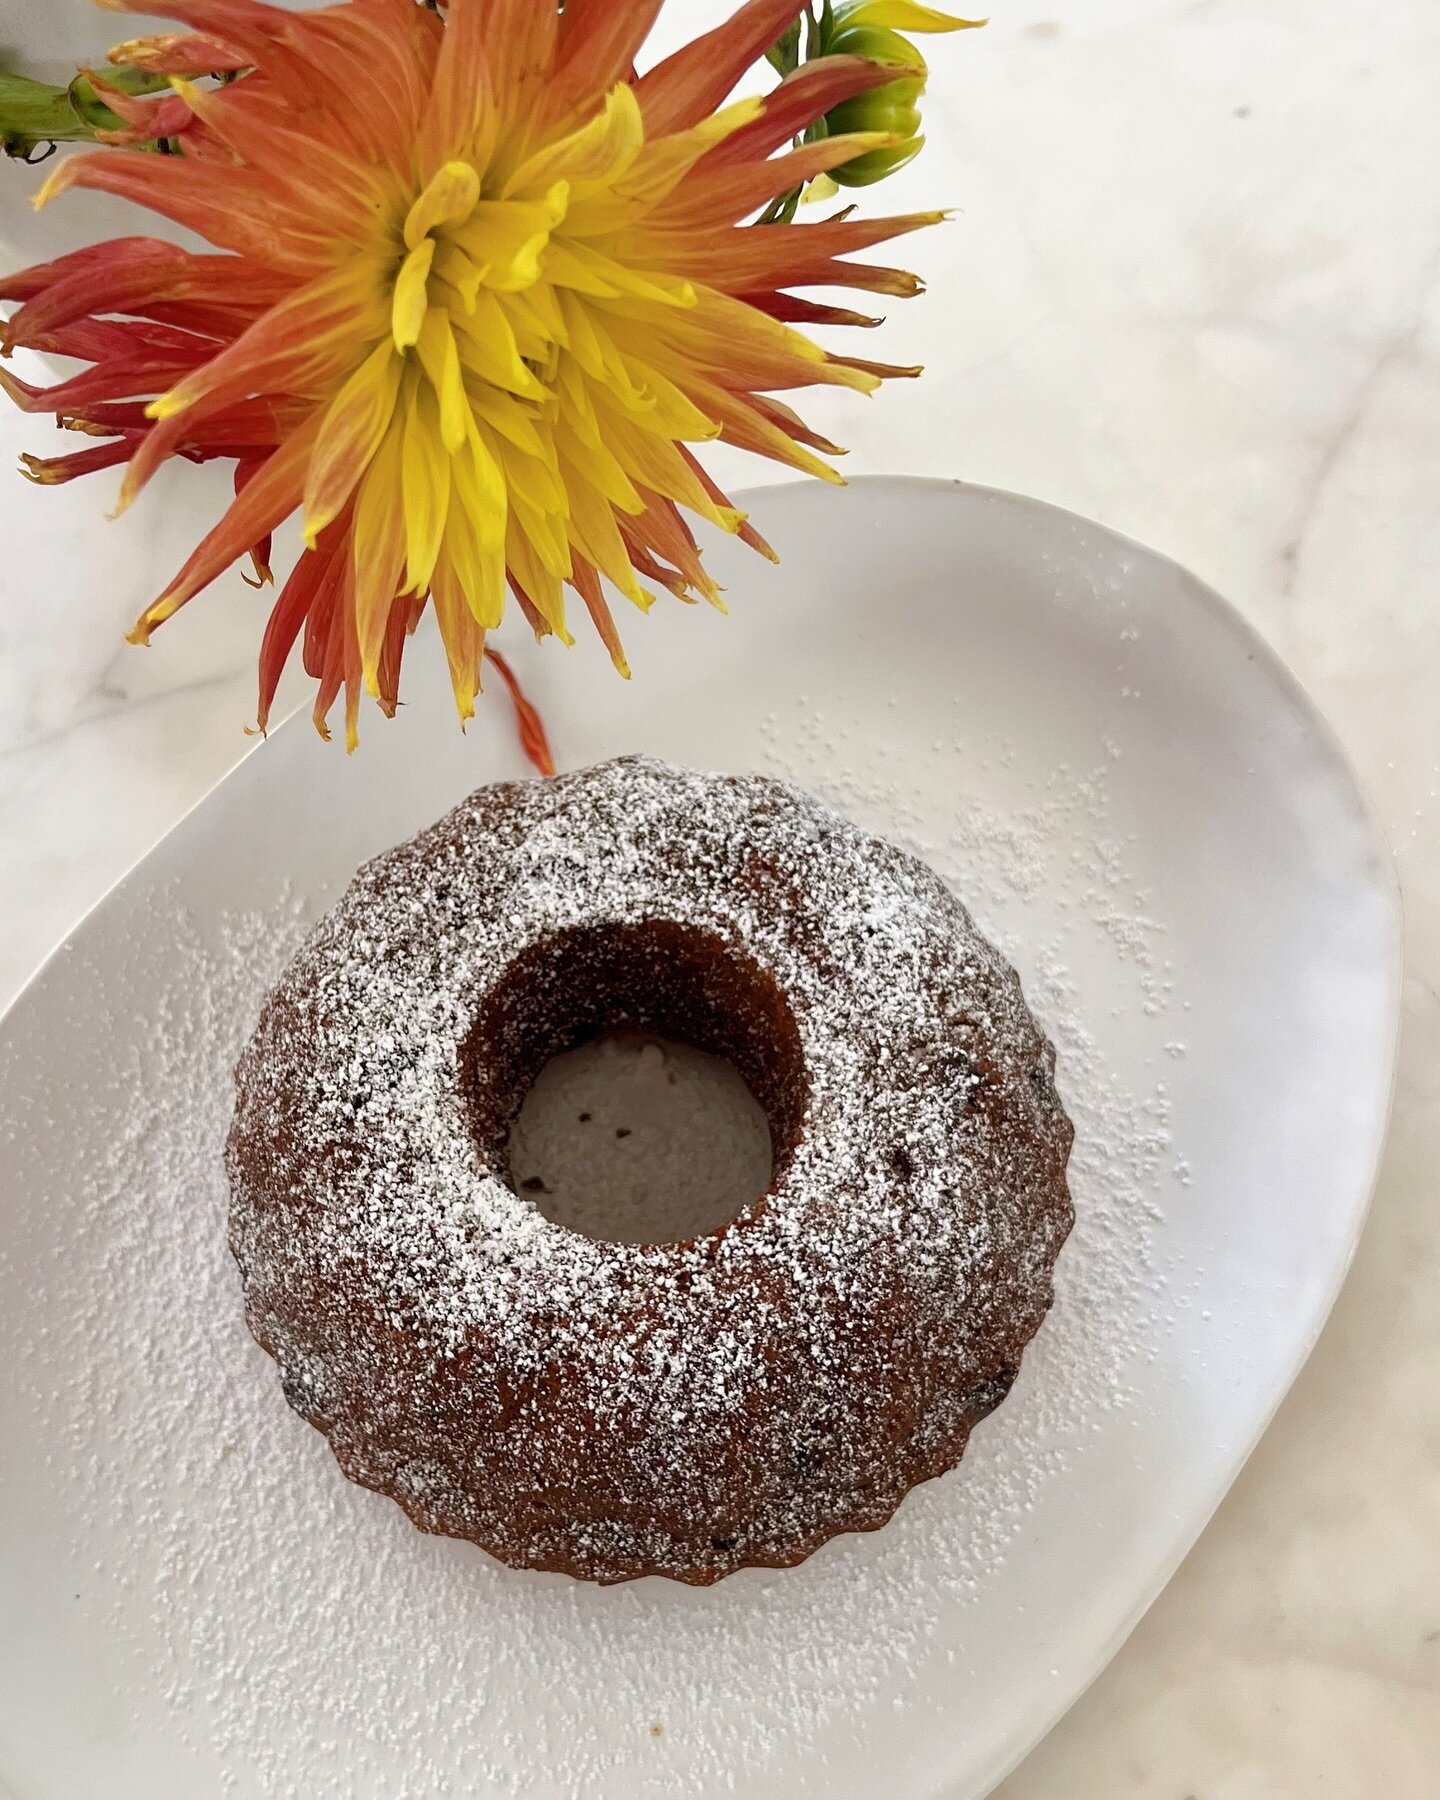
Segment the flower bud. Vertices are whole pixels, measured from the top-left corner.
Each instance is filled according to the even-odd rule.
[[[830,14],[822,38],[823,54],[855,56],[908,71],[897,78],[837,106],[824,119],[828,135],[865,131],[886,132],[899,141],[868,152],[830,172],[835,183],[855,187],[870,185],[897,171],[915,157],[923,145],[919,104],[929,72],[924,57],[902,32],[937,33],[974,27],[984,21],[961,20],[911,0],[850,0]]]

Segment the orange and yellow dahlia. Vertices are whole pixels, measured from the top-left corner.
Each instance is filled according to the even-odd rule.
[[[826,55],[795,70],[765,97],[723,103],[802,9],[801,0],[749,0],[730,20],[639,76],[635,61],[664,0],[452,0],[443,13],[413,0],[350,0],[295,14],[261,0],[101,0],[116,11],[161,10],[185,30],[120,45],[111,60],[169,78],[169,91],[150,99],[96,81],[131,141],[64,161],[39,199],[81,186],[137,201],[209,240],[212,254],[141,236],[100,244],[0,282],[0,298],[18,302],[4,340],[90,365],[48,390],[0,373],[11,398],[96,440],[76,455],[28,463],[42,483],[123,464],[122,507],[170,457],[234,461],[236,500],[134,629],[138,642],[247,553],[268,581],[271,533],[298,511],[306,546],[271,612],[260,655],[259,723],[266,723],[282,668],[300,640],[321,727],[342,692],[353,746],[362,689],[393,713],[406,637],[433,601],[462,719],[473,712],[486,640],[512,596],[535,631],[568,641],[565,589],[577,593],[618,668],[626,666],[603,584],[645,609],[651,583],[685,600],[719,600],[684,514],[767,546],[704,472],[691,447],[716,438],[829,480],[828,445],[777,394],[820,383],[865,390],[904,370],[822,351],[794,326],[875,322],[792,290],[847,287],[903,297],[920,285],[907,273],[849,257],[941,215],[771,225],[741,223],[775,196],[894,140],[862,131],[789,147],[815,120],[898,73],[867,56]]]

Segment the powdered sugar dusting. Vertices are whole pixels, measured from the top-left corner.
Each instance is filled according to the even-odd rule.
[[[765,733],[769,755],[829,801],[857,818],[889,818],[894,839],[924,859],[962,894],[981,928],[1022,971],[1028,999],[1057,1048],[1059,1089],[1077,1130],[1069,1168],[1077,1219],[1057,1280],[1062,1330],[1050,1326],[1031,1348],[1026,1370],[1045,1364],[1032,1414],[1054,1448],[1091,1430],[1103,1414],[1129,1403],[1126,1369],[1154,1350],[1151,1328],[1168,1299],[1149,1249],[1168,1182],[1187,1183],[1188,1167],[1173,1146],[1170,1094],[1163,1076],[1143,1091],[1127,1091],[1107,1065],[1095,1028],[1080,1009],[1070,951],[1083,940],[1103,942],[1113,968],[1109,1010],[1172,1017],[1184,1011],[1161,925],[1151,916],[1149,891],[1135,873],[1135,846],[1111,821],[1110,785],[1120,748],[1106,739],[1093,765],[1059,764],[1016,803],[1000,806],[961,785],[951,798],[947,828],[937,834],[913,760],[900,767],[847,756],[844,735],[819,709],[806,705],[782,735],[772,719]],[[948,769],[959,755],[976,766],[973,787],[986,790],[991,767],[1009,770],[1017,763],[1017,747],[1001,736],[971,747],[958,738],[930,744],[929,761]],[[1164,1046],[1171,1058],[1185,1055],[1185,1042],[1177,1034]]]
[[[241,1064],[231,1166],[232,1234],[253,1329],[279,1362],[290,1404],[327,1433],[348,1475],[395,1497],[424,1528],[472,1538],[507,1562],[613,1581],[652,1572],[705,1582],[744,1566],[793,1564],[837,1532],[880,1526],[911,1487],[955,1463],[973,1425],[1003,1398],[1051,1299],[1051,1267],[1072,1220],[1063,1178],[1071,1131],[1055,1096],[1051,1055],[1005,966],[931,870],[789,786],[766,779],[708,776],[635,757],[553,780],[483,789],[419,839],[366,867],[282,981]],[[578,1022],[619,1023],[594,996],[709,1013],[718,982],[726,1015],[754,1006],[775,1039],[749,1049],[791,1137],[768,1197],[711,1236],[682,1243],[606,1243],[563,1229],[507,1185],[498,1147],[478,1146],[465,1066],[512,1091],[516,1063],[563,1046]],[[494,1123],[508,1126],[521,1094],[505,1091]]]
[[[1059,1047],[1062,1095],[1080,1130],[1070,1171],[1079,1218],[1058,1270],[1058,1300],[1001,1415],[978,1432],[958,1474],[919,1489],[878,1536],[839,1539],[795,1571],[744,1573],[701,1595],[653,1582],[603,1591],[494,1566],[466,1545],[421,1537],[388,1502],[342,1481],[322,1440],[283,1406],[270,1362],[247,1337],[224,1235],[227,1197],[220,1160],[233,1102],[231,1071],[262,999],[302,939],[309,918],[293,903],[200,935],[158,897],[172,939],[157,968],[151,1044],[90,1099],[117,1119],[112,1152],[43,1271],[48,1337],[18,1347],[11,1380],[44,1401],[55,1449],[55,1506],[71,1522],[90,1629],[132,1644],[159,1618],[164,1664],[135,1668],[121,1710],[160,1687],[178,1736],[212,1752],[231,1791],[268,1800],[436,1800],[436,1796],[706,1796],[754,1791],[762,1771],[781,1772],[787,1794],[826,1792],[828,1765],[814,1760],[908,1694],[909,1672],[935,1655],[936,1633],[1015,1556],[1033,1503],[1062,1483],[1102,1413],[1130,1405],[1125,1369],[1152,1350],[1156,1281],[1148,1265],[1149,1214],[1174,1159],[1163,1093],[1121,1089],[1100,1055],[1093,986],[1081,1019],[1071,971],[1078,940],[1115,942],[1105,921],[1137,906],[1129,847],[1110,821],[1104,767],[1064,777],[1002,815],[959,792],[943,819],[842,749],[822,719],[774,761],[846,810],[911,842],[963,892],[985,930],[1020,962],[1030,1001]],[[1163,935],[1146,928],[1131,961],[1118,950],[1104,1002],[1136,1011],[1153,998],[1175,1016],[1164,1033],[1183,1048],[1183,1004],[1168,992]],[[1046,842],[1104,841],[1102,873],[1057,873]],[[126,1549],[89,1572],[89,1520],[117,1517]]]

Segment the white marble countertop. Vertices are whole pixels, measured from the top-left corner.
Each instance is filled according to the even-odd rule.
[[[932,292],[893,318],[879,354],[929,364],[927,378],[866,403],[842,397],[816,421],[855,448],[851,468],[963,476],[1061,502],[1166,550],[1227,593],[1288,661],[1338,729],[1390,835],[1408,900],[1408,969],[1397,1109],[1374,1209],[1354,1270],[1315,1356],[1202,1542],[1106,1674],[1000,1791],[1015,1800],[1434,1800],[1440,1790],[1440,1220],[1434,1201],[1440,1122],[1440,112],[1440,6],[1407,0],[1361,9],[1332,0],[1007,0],[986,32],[935,45],[930,150],[885,198],[962,207],[956,222],[908,245]],[[8,559],[0,636],[0,1003],[89,905],[244,751],[261,610],[235,581],[167,626],[147,654],[126,648],[120,634],[171,570],[220,488],[167,481],[117,525],[98,484],[60,496],[0,487]],[[19,200],[26,172],[0,168],[0,244],[8,262],[52,253]],[[0,411],[0,464],[47,433]],[[672,31],[715,15],[713,0],[673,0]],[[75,242],[98,218],[81,203],[60,228]]]

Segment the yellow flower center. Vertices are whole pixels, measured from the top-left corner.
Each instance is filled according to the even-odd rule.
[[[563,592],[577,553],[642,608],[654,599],[638,582],[615,515],[639,515],[647,505],[627,470],[638,472],[732,530],[739,516],[710,502],[675,454],[675,445],[714,438],[721,428],[658,371],[653,320],[697,305],[691,282],[636,266],[635,245],[624,236],[736,115],[686,141],[684,154],[649,157],[635,92],[622,84],[585,126],[512,162],[492,145],[444,162],[389,228],[380,274],[388,330],[336,395],[322,421],[306,484],[303,524],[310,544],[353,503],[360,635],[368,682],[375,683],[383,626],[394,594],[461,593],[482,630],[500,623],[508,576],[566,642]],[[373,281],[374,261],[361,252],[353,259],[357,284]]]

